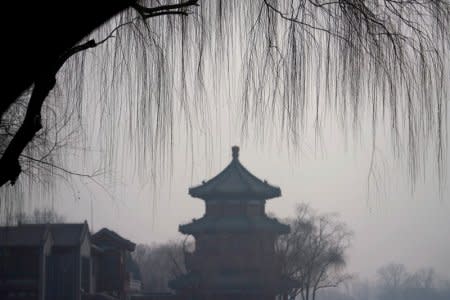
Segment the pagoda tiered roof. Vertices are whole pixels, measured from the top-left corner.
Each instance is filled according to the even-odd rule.
[[[290,226],[280,223],[277,219],[264,216],[256,216],[251,218],[244,216],[233,216],[223,217],[205,216],[188,224],[179,226],[179,231],[184,234],[211,233],[225,232],[230,233],[257,232],[272,232],[280,234],[285,234],[290,232]]]
[[[281,196],[281,192],[280,188],[261,180],[248,171],[239,161],[239,147],[235,146],[232,149],[232,160],[226,168],[216,176],[200,185],[189,188],[189,194],[193,197],[201,198],[205,200],[218,199],[236,199],[263,200]]]

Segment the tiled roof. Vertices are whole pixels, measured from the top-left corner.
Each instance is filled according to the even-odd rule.
[[[49,228],[45,225],[44,226],[34,227],[15,226],[5,227],[0,227],[0,246],[38,246],[43,245],[47,237]]]
[[[54,246],[65,247],[76,246],[80,244],[86,234],[90,233],[89,232],[87,223],[76,223],[72,224],[68,223],[60,223],[56,224],[24,224],[17,226],[19,227],[32,229],[33,228],[44,228],[48,225],[53,238]]]
[[[92,240],[96,245],[102,247],[100,248],[110,247],[124,249],[130,251],[134,251],[136,245],[132,242],[120,236],[120,235],[113,231],[106,228],[103,228],[93,235],[92,236]]]
[[[244,216],[224,217],[205,216],[188,224],[178,226],[181,233],[188,234],[202,233],[225,232],[229,233],[236,232],[268,231],[282,234],[290,232],[290,226],[280,223],[278,220],[264,216],[253,217],[249,218]]]
[[[207,200],[212,199],[230,199],[234,198],[261,199],[268,199],[281,196],[281,191],[279,187],[273,186],[264,181],[262,181],[248,171],[239,161],[239,148],[235,146],[232,148],[233,158],[230,164],[221,172],[213,178],[205,182],[201,185],[189,188],[189,194],[192,196]]]

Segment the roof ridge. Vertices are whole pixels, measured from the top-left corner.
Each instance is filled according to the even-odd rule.
[[[254,176],[241,164],[239,160],[235,160],[237,161],[236,165],[237,171],[238,169],[238,174],[242,180],[242,181],[247,187],[249,191],[254,191],[251,186],[246,180],[245,182],[242,172],[247,172],[249,175]]]
[[[239,160],[237,151],[233,149],[233,159],[221,172],[209,180],[199,185],[189,188],[189,193],[191,196],[200,198],[206,200],[214,198],[218,198],[237,197],[244,196],[248,198],[259,199],[268,199],[281,196],[281,191],[279,187],[270,185],[266,180],[262,180],[250,172]]]

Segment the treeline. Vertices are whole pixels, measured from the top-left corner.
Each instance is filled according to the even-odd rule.
[[[405,266],[401,264],[390,263],[378,269],[377,278],[373,281],[350,280],[341,285],[339,288],[326,289],[319,292],[317,300],[450,300],[450,280],[447,278],[441,278],[436,274],[432,268],[423,268],[410,273]]]
[[[372,281],[364,281],[348,276],[335,287],[324,288],[317,291],[316,300],[450,300],[450,279],[439,277],[432,268],[423,268],[410,273],[404,265],[391,263],[378,269],[377,278]],[[133,255],[141,270],[142,282],[145,290],[151,292],[169,292],[168,282],[172,279],[186,271],[184,264],[184,247],[182,242],[169,242],[164,244],[144,245],[138,245]],[[313,298],[301,293],[289,298],[304,300]]]
[[[275,251],[281,266],[280,272],[285,276],[296,280],[300,285],[296,288],[291,290],[288,296],[290,300],[298,299],[305,300],[450,300],[450,281],[442,279],[431,269],[422,269],[411,272],[407,270],[404,265],[391,263],[379,268],[376,279],[370,282],[358,280],[346,270],[347,251],[351,243],[352,234],[347,225],[339,220],[337,215],[327,214],[320,214],[311,209],[308,205],[303,204],[298,206],[294,217],[282,222],[290,224],[291,232],[280,237],[275,246]],[[170,242],[162,244],[144,245],[138,245],[133,254],[134,259],[138,265],[140,270],[144,289],[149,292],[169,292],[168,282],[178,276],[187,272],[185,261],[186,252],[192,252],[196,245],[192,240],[188,242]]]
[[[351,277],[345,270],[346,258],[346,252],[350,245],[352,234],[346,225],[338,219],[337,215],[325,214],[320,214],[316,212],[307,205],[303,204],[297,207],[295,217],[282,221],[290,225],[291,232],[280,237],[274,246],[276,258],[280,265],[279,274],[295,280],[301,284],[289,292],[288,299],[294,299],[300,297],[306,300],[315,299],[317,292],[326,287],[337,286]],[[186,273],[185,257],[187,252],[192,252],[195,244],[191,242],[170,242],[165,244],[155,245],[138,245],[133,255],[140,268],[144,289],[149,292],[169,292],[168,282],[181,274]]]
[[[184,247],[182,242],[171,242],[161,244],[156,244],[150,245],[138,244],[132,255],[133,259],[138,265],[140,270],[142,283],[145,290],[149,292],[169,292],[168,283],[169,281],[177,276],[186,272],[184,261]]]
[[[66,222],[66,217],[58,213],[52,208],[44,207],[45,208],[40,208],[34,209],[31,213],[19,212],[7,213],[3,215],[0,215],[0,226],[14,226],[20,223],[24,224],[28,224],[57,223],[62,223]]]

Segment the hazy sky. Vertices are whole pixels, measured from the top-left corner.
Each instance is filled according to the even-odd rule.
[[[172,170],[161,170],[156,184],[148,177],[133,176],[127,165],[132,165],[132,157],[123,157],[123,167],[113,171],[123,176],[112,184],[102,183],[107,192],[91,181],[82,179],[70,189],[62,184],[52,200],[39,202],[41,206],[52,205],[70,221],[88,220],[94,231],[106,226],[137,243],[163,242],[183,238],[177,231],[178,225],[202,216],[204,209],[203,202],[188,195],[188,188],[214,176],[228,164],[231,158],[231,146],[236,144],[241,146],[240,155],[241,162],[255,175],[281,187],[282,197],[268,201],[267,208],[280,218],[291,217],[297,203],[307,202],[320,213],[338,213],[342,221],[346,222],[354,232],[353,244],[348,253],[349,271],[364,277],[374,278],[378,267],[389,262],[404,263],[411,270],[423,267],[434,267],[439,274],[448,278],[450,267],[450,210],[449,181],[447,177],[440,196],[432,159],[412,191],[406,166],[399,160],[393,158],[390,146],[381,139],[378,144],[376,165],[377,182],[368,181],[371,147],[370,140],[363,129],[356,140],[351,133],[346,139],[341,130],[333,129],[333,122],[323,128],[321,138],[322,143],[318,143],[314,134],[306,131],[300,148],[287,148],[285,143],[267,141],[263,144],[254,142],[254,134],[242,140],[239,130],[233,130],[226,117],[219,121],[224,124],[211,136],[204,137],[199,129],[194,135],[196,143],[192,154],[181,128],[176,128]],[[25,208],[30,209],[35,205],[28,201]]]
[[[280,187],[283,196],[267,202],[268,211],[275,213],[280,219],[292,216],[298,203],[307,202],[320,213],[338,213],[340,217],[354,232],[353,244],[348,252],[349,272],[373,278],[378,267],[390,262],[403,263],[411,270],[423,267],[432,267],[444,277],[450,278],[450,176],[446,177],[440,191],[434,165],[432,145],[424,144],[424,152],[430,156],[421,170],[412,190],[404,153],[394,157],[387,129],[378,130],[373,175],[369,178],[372,148],[370,122],[363,117],[357,132],[343,130],[334,118],[325,116],[319,136],[307,119],[306,131],[300,133],[300,145],[288,147],[289,141],[282,137],[281,128],[265,115],[248,129],[248,135],[242,136],[238,97],[243,84],[238,75],[241,64],[240,43],[234,42],[236,49],[230,49],[231,67],[228,76],[220,66],[206,62],[206,86],[210,93],[205,96],[211,107],[203,109],[204,122],[198,122],[188,136],[185,131],[186,121],[175,112],[172,167],[155,168],[140,161],[142,169],[148,169],[157,175],[152,178],[149,173],[136,174],[134,167],[136,159],[127,147],[118,152],[119,163],[106,170],[114,178],[112,182],[101,177],[96,178],[101,186],[88,179],[76,178],[70,186],[61,182],[52,197],[39,201],[25,200],[24,209],[31,210],[36,206],[52,206],[69,220],[75,222],[87,220],[94,231],[106,226],[136,243],[162,242],[183,238],[178,232],[178,225],[202,216],[204,212],[203,201],[188,196],[188,188],[214,176],[231,161],[231,146],[240,145],[240,161],[256,176]],[[103,132],[90,123],[100,122],[98,107],[92,107],[98,98],[91,97],[84,103],[91,106],[82,121],[90,139],[86,161],[79,153],[66,158],[70,168],[76,171],[94,170],[104,153],[100,152]],[[129,123],[118,121],[111,130],[127,132]],[[85,90],[95,90],[98,81],[93,75],[88,84],[93,84]],[[122,138],[114,142],[118,145],[127,143]],[[97,129],[90,132],[89,125]],[[261,122],[267,126],[262,131]],[[191,98],[197,95],[191,90]],[[314,82],[307,83],[314,87]]]

